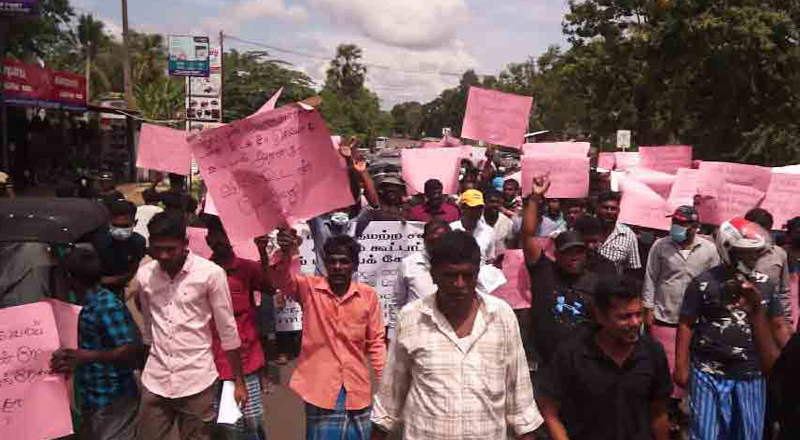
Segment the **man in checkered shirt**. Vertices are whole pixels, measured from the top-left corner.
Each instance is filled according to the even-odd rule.
[[[139,401],[139,392],[132,368],[141,363],[144,351],[138,331],[128,309],[113,292],[100,286],[101,264],[97,253],[92,249],[75,248],[66,256],[65,267],[69,284],[83,304],[79,317],[78,328],[79,349],[62,349],[53,354],[51,365],[54,371],[68,374],[77,370],[75,377],[78,387],[82,392],[82,427],[81,438],[97,440],[132,440],[136,438]]]
[[[515,314],[507,303],[495,297],[477,293],[476,288],[481,259],[481,251],[475,239],[465,231],[452,231],[439,238],[430,251],[431,275],[438,289],[434,294],[408,304],[399,314],[396,332],[379,390],[374,400],[372,440],[384,440],[404,422],[404,440],[477,440],[506,439],[508,433],[521,440],[533,440],[535,430],[544,422],[534,400],[527,362]]]
[[[600,195],[597,200],[597,217],[603,223],[605,239],[598,250],[599,254],[612,261],[616,266],[619,272],[623,273],[627,271],[641,269],[642,267],[639,253],[637,237],[630,227],[618,222],[620,207],[621,193],[607,192]]]

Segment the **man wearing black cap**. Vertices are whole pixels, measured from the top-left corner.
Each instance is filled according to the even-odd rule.
[[[598,274],[587,269],[587,248],[580,233],[573,231],[562,232],[555,239],[555,262],[545,256],[540,243],[536,238],[539,204],[537,199],[541,199],[549,186],[549,181],[544,177],[536,177],[532,186],[533,192],[524,212],[523,233],[523,248],[533,290],[531,313],[531,342],[534,347],[529,347],[529,357],[544,365],[548,363],[557,349],[576,335],[584,333],[593,321],[590,312],[594,290],[598,279]]]

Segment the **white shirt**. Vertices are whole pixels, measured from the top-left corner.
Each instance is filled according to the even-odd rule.
[[[436,307],[435,298],[430,296],[403,309],[398,316],[397,338],[392,343],[379,390],[374,401],[372,421],[384,430],[395,431],[403,420],[405,440],[503,440],[512,435],[518,436],[532,432],[544,422],[534,399],[527,362],[520,334],[519,325],[512,309],[502,299],[480,295],[481,318],[475,321],[471,334],[465,343],[460,342],[452,326]]]
[[[397,279],[394,288],[394,306],[397,310],[402,309],[407,304],[435,293],[439,288],[434,284],[430,271],[430,260],[426,250],[408,255],[402,259],[399,266]],[[478,283],[476,290],[481,294],[489,295],[508,281],[500,270],[490,265],[481,265],[478,277]]]
[[[147,226],[152,218],[157,214],[163,212],[162,207],[151,205],[142,205],[137,208],[135,216],[136,224],[134,227],[134,232],[138,233],[143,236],[149,245],[149,231]]]
[[[482,217],[481,217],[475,229],[472,233],[480,248],[483,262],[490,264],[493,262],[496,257],[495,232],[494,228],[488,225]],[[466,231],[461,220],[459,220],[450,224],[451,229],[454,230]]]
[[[506,242],[513,234],[514,225],[512,220],[507,216],[499,212],[499,216],[493,228],[494,230],[495,254],[499,256],[505,253],[506,247]]]

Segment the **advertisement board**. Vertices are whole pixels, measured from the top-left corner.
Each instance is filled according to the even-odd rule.
[[[210,45],[210,41],[208,37],[170,35],[168,38],[169,59],[168,64],[169,75],[176,76],[203,77],[208,77],[210,73],[209,53]]]

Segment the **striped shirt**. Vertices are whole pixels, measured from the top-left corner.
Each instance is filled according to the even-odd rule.
[[[372,419],[375,424],[387,431],[395,431],[401,420],[405,423],[404,436],[405,440],[482,440],[507,438],[507,432],[512,432],[519,436],[533,431],[544,422],[534,400],[526,358],[516,318],[511,308],[502,299],[477,294],[482,304],[468,341],[459,340],[452,326],[435,306],[436,295],[430,295],[405,307],[398,316],[397,338],[390,351],[389,358],[374,405]]]

